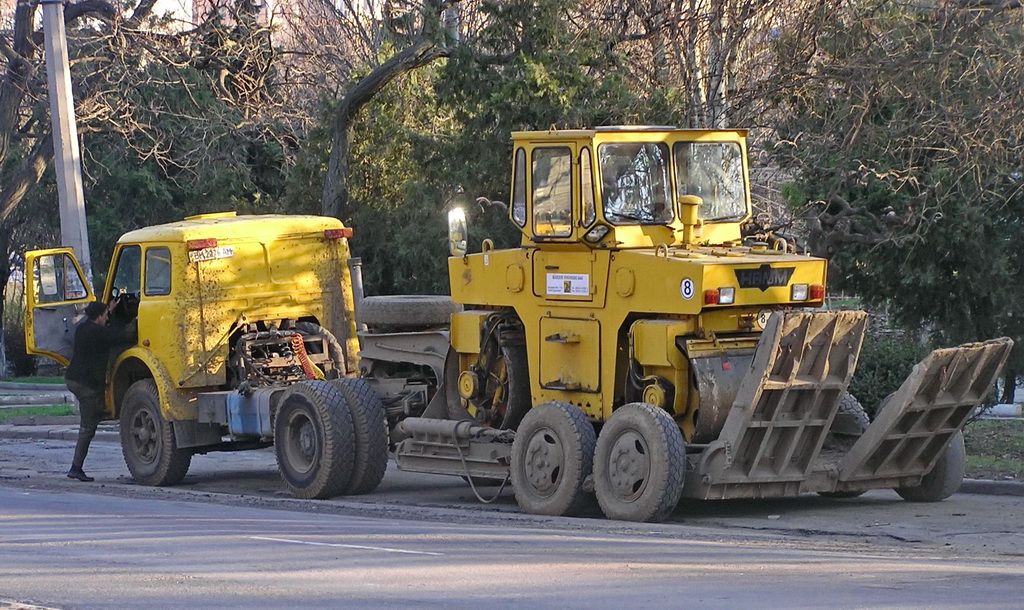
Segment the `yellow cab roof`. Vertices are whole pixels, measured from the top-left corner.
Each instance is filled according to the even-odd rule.
[[[689,129],[666,126],[623,125],[582,129],[535,131],[516,131],[512,133],[513,141],[518,142],[527,141],[534,142],[576,140],[597,141],[641,141],[645,139],[694,141],[707,140],[722,140],[737,141],[744,140],[747,135],[747,129]]]
[[[121,236],[117,243],[182,242],[194,239],[214,238],[223,240],[252,238],[269,239],[318,232],[328,229],[342,228],[343,224],[337,218],[308,215],[237,215],[233,212],[224,212],[187,217],[181,221],[147,227],[131,231]]]

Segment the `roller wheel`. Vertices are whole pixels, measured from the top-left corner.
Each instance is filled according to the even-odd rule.
[[[896,492],[906,500],[914,502],[936,502],[946,499],[959,490],[965,474],[966,466],[966,453],[964,437],[962,431],[958,431],[952,438],[948,446],[931,471],[923,477],[918,486],[896,488]]]
[[[578,408],[564,402],[545,402],[530,410],[523,419],[516,434],[512,450],[511,479],[519,505],[526,513],[556,516],[579,514],[587,499],[583,483],[591,473],[596,440],[593,426]]]
[[[359,495],[369,493],[376,489],[382,480],[387,467],[389,446],[385,409],[381,400],[369,383],[361,379],[343,378],[329,382],[342,393],[352,417],[355,444],[354,463],[349,483],[344,493],[348,495]]]
[[[160,486],[174,485],[182,481],[190,465],[192,454],[190,449],[177,448],[172,424],[162,417],[157,387],[153,379],[144,379],[134,383],[127,391],[122,402],[120,417],[120,431],[122,451],[127,466],[134,479],[143,485]]]
[[[668,412],[646,403],[629,403],[616,410],[605,424],[597,441],[594,466],[594,483],[598,502],[606,516],[613,519],[641,522],[657,522],[666,519],[677,504],[681,495],[685,470],[685,445],[679,428]]]
[[[283,398],[274,423],[275,452],[282,477],[294,496],[300,498],[330,498],[344,493],[350,481],[355,459],[355,446],[353,420],[343,393],[326,381],[303,381],[290,387]]]
[[[462,311],[462,306],[455,303],[449,296],[421,295],[366,296],[358,305],[358,318],[360,323],[373,327],[380,327],[392,329],[417,328],[450,325],[450,315]]]
[[[841,415],[844,419],[841,427],[834,422],[833,429],[826,439],[826,446],[833,445],[844,445],[843,436],[847,437],[845,443],[847,449],[867,428],[870,422],[866,411],[857,399],[850,392],[845,392],[842,396],[837,414],[837,421]],[[818,492],[820,496],[835,499],[847,499],[862,496],[867,490],[860,490],[856,491],[846,491]]]
[[[843,415],[850,424],[853,429],[846,431],[846,433],[856,436],[860,436],[867,428],[870,423],[869,418],[864,408],[858,400],[853,395],[845,391],[841,398],[837,415]]]

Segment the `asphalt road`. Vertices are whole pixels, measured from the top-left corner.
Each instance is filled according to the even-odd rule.
[[[663,607],[672,606],[788,608],[887,606],[912,607],[1008,607],[1018,604],[1024,569],[1018,558],[998,560],[950,558],[927,553],[838,548],[814,543],[791,544],[781,540],[694,540],[708,533],[684,525],[658,526],[652,531],[626,534],[583,528],[478,525],[309,513],[174,500],[170,501],[0,487],[0,597],[52,607],[70,608],[405,607]],[[675,536],[661,535],[664,527],[673,527]]]
[[[52,607],[280,607],[294,604],[360,607],[487,605],[502,606],[586,607],[627,604],[632,606],[799,607],[886,605],[904,607],[1017,607],[1024,583],[1024,497],[960,494],[936,504],[908,504],[891,491],[876,491],[848,501],[806,496],[773,501],[683,502],[665,524],[635,524],[605,520],[595,508],[587,518],[548,518],[520,514],[510,489],[484,488],[482,494],[498,496],[492,504],[481,504],[458,478],[402,473],[390,468],[380,489],[366,496],[319,501],[291,499],[277,473],[272,450],[196,456],[183,486],[150,489],[132,483],[115,442],[95,442],[86,467],[98,480],[87,485],[63,477],[74,446],[70,440],[0,439],[0,600],[21,600]]]

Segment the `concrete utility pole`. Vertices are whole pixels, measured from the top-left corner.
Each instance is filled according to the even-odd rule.
[[[56,178],[58,189],[62,244],[74,250],[89,283],[92,283],[89,246],[84,203],[80,153],[75,115],[63,14],[64,0],[41,0],[52,124]]]

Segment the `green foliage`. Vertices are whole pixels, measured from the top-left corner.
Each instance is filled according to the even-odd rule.
[[[911,330],[928,329],[937,344],[951,344],[1005,335],[1024,336],[1024,265],[1019,248],[1024,220],[1021,174],[1024,155],[1024,106],[1010,100],[1021,100],[1024,75],[1024,19],[1010,11],[993,13],[911,7],[882,0],[858,5],[820,38],[814,76],[782,102],[791,110],[779,126],[778,161],[793,169],[798,181],[784,191],[793,207],[813,217],[811,242],[816,253],[830,258],[830,286],[862,297],[870,307],[886,307],[897,325]],[[1013,366],[1021,370],[1022,350],[1016,349]]]
[[[968,457],[967,476],[971,478],[996,479],[1024,479],[1024,421],[1008,419],[1005,420],[978,420],[971,423],[965,428],[964,433]]]
[[[40,406],[20,407],[0,409],[0,423],[12,421],[11,420],[28,417],[41,417],[64,416],[75,415],[74,407],[70,405],[48,405],[46,406]]]
[[[30,376],[26,377],[20,377],[10,380],[17,383],[56,385],[64,385],[66,380],[61,376]]]
[[[891,393],[896,391],[917,363],[927,355],[929,349],[910,334],[889,329],[870,332],[866,335],[855,374],[848,389],[864,407],[869,416],[873,418],[882,401]]]
[[[22,296],[20,283],[8,283],[6,289],[6,295],[2,295],[6,301],[1,322],[2,324],[3,343],[9,371],[0,370],[0,378],[4,378],[9,373],[14,377],[31,375],[36,372],[36,361],[35,357],[27,355],[24,334],[24,322],[25,308]]]
[[[579,30],[569,17],[578,4],[564,0],[544,0],[525,2],[520,0],[506,3],[488,2],[481,5],[487,24],[475,39],[464,44],[442,69],[437,88],[438,101],[460,125],[459,133],[446,148],[447,172],[466,187],[467,192],[504,199],[507,195],[511,150],[510,131],[589,127],[612,124],[645,123],[669,124],[686,122],[683,105],[676,91],[638,91],[627,80],[625,58],[620,55],[613,38],[595,28]]]
[[[342,219],[354,226],[353,251],[362,261],[367,294],[415,292],[440,293],[448,292],[446,211],[457,204],[467,210],[470,220],[470,249],[475,249],[485,236],[499,247],[517,246],[521,235],[496,208],[482,209],[473,202],[478,197],[507,201],[511,152],[509,133],[514,130],[571,127],[643,121],[645,112],[667,113],[676,101],[675,94],[655,94],[647,104],[627,84],[617,70],[622,63],[610,41],[591,31],[580,31],[566,18],[572,3],[561,0],[531,2],[527,11],[520,2],[483,4],[485,26],[474,39],[465,41],[449,60],[404,75],[379,93],[359,117],[353,131],[349,181],[352,218]],[[320,193],[307,185],[321,185],[325,156],[302,153],[286,198],[291,207]],[[313,130],[307,143],[310,150],[327,149],[329,129]],[[659,115],[658,123],[672,122],[675,117]]]

